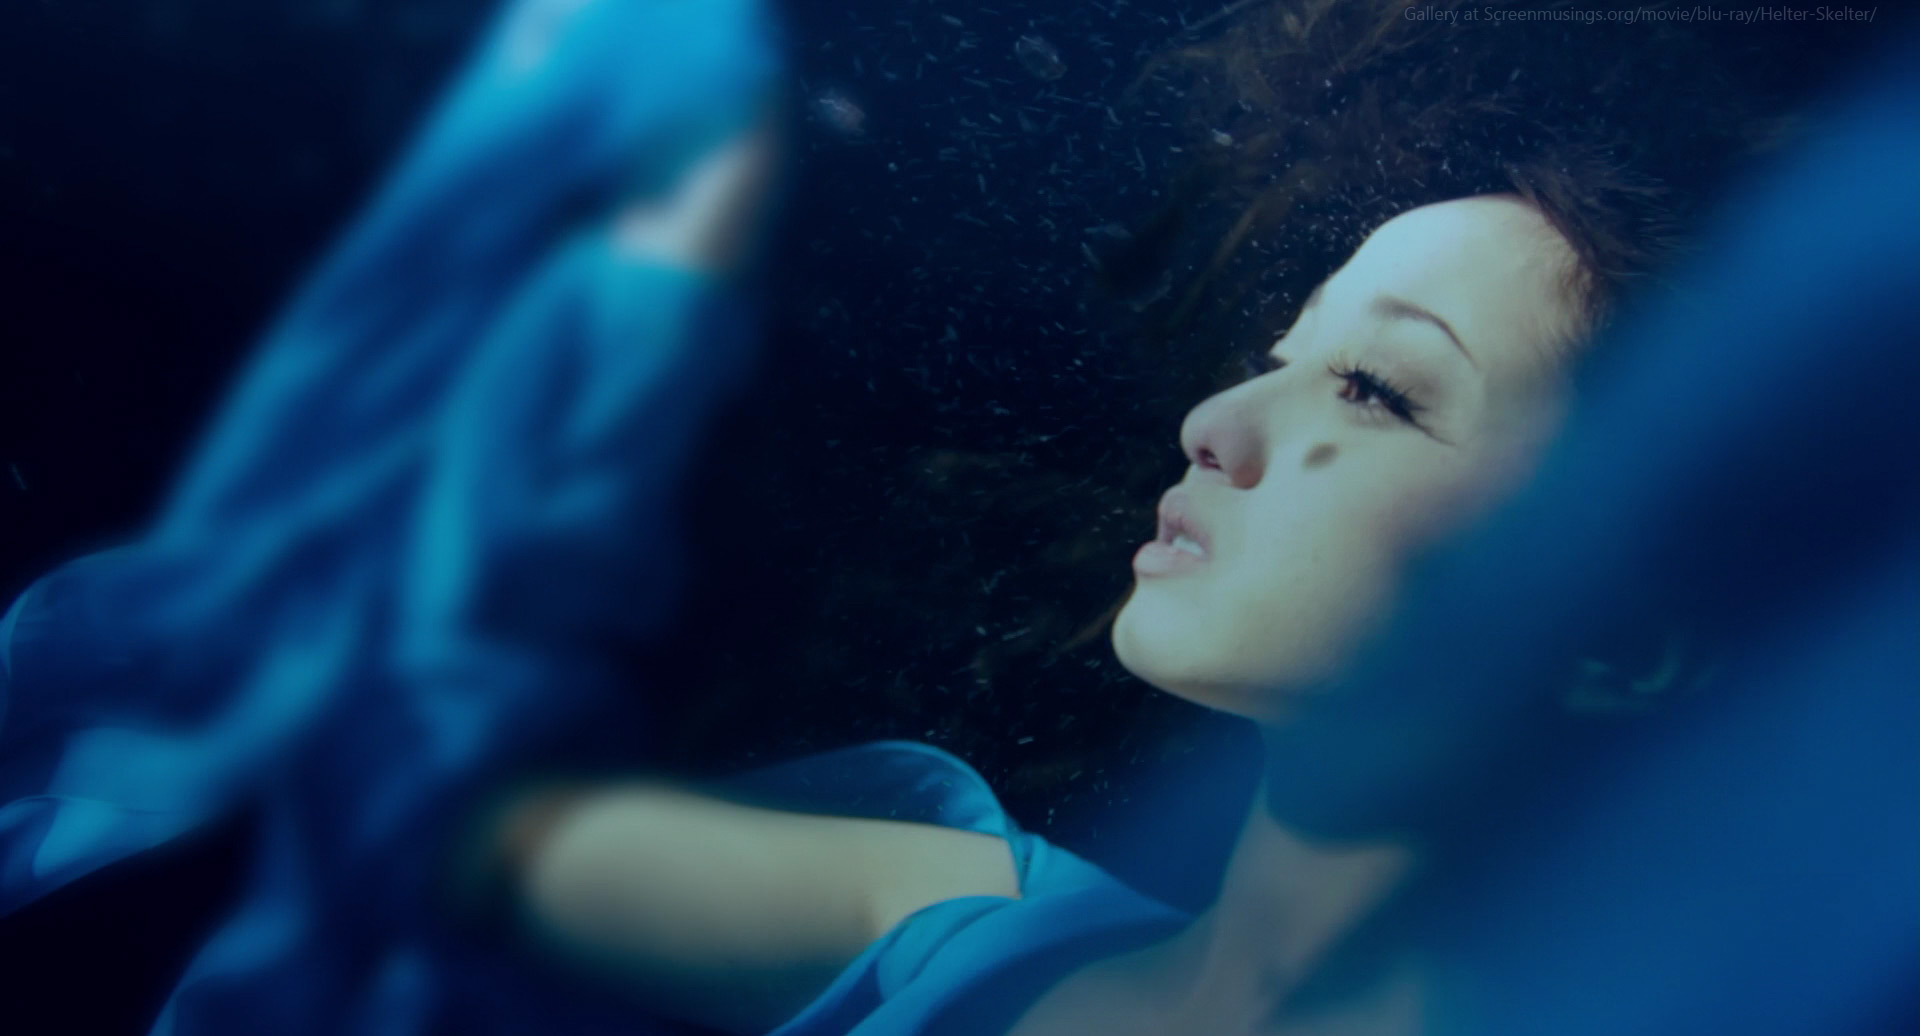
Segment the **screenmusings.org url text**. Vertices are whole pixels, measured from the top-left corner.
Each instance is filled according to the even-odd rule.
[[[1658,21],[1693,22],[1725,22],[1735,24],[1756,24],[1772,22],[1873,22],[1879,7],[1799,7],[1777,6],[1725,7],[1707,5],[1613,9],[1538,9],[1485,6],[1476,8],[1436,9],[1420,5],[1410,5],[1404,16],[1413,21],[1474,22],[1524,22],[1544,21],[1589,23],[1614,22],[1627,24]]]

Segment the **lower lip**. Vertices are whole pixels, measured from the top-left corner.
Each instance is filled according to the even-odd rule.
[[[1133,567],[1137,574],[1144,576],[1157,576],[1176,575],[1194,570],[1206,564],[1207,558],[1162,542],[1155,541],[1144,544],[1133,558]]]

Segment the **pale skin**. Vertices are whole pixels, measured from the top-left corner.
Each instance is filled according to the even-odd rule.
[[[1130,671],[1163,690],[1276,728],[1286,723],[1290,704],[1335,673],[1390,596],[1397,574],[1410,556],[1486,510],[1527,473],[1557,427],[1565,402],[1566,347],[1580,323],[1566,287],[1573,251],[1539,213],[1515,197],[1477,197],[1422,207],[1386,223],[1319,289],[1292,329],[1269,350],[1275,369],[1201,403],[1184,421],[1180,442],[1193,463],[1181,485],[1211,543],[1205,564],[1171,576],[1142,576],[1114,624],[1112,645]],[[1093,964],[1058,985],[1012,1030],[1020,1036],[1073,1032],[1096,1014],[1105,1033],[1410,1033],[1419,1031],[1419,962],[1398,960],[1347,1007],[1306,1020],[1288,1015],[1287,998],[1332,944],[1401,883],[1419,861],[1408,845],[1316,845],[1285,829],[1256,801],[1243,826],[1217,903],[1177,936],[1144,950]],[[1405,391],[1404,402],[1381,390],[1381,381]]]
[[[1287,722],[1289,705],[1337,672],[1387,603],[1406,560],[1491,507],[1531,469],[1566,404],[1563,370],[1582,318],[1568,288],[1574,252],[1538,212],[1516,197],[1482,196],[1418,208],[1383,225],[1318,291],[1270,352],[1272,370],[1200,403],[1181,426],[1180,444],[1192,463],[1180,486],[1209,541],[1204,563],[1173,574],[1141,574],[1111,633],[1118,660],[1149,685],[1275,729]],[[1020,895],[1006,843],[986,835],[916,824],[798,815],[734,805],[684,791],[632,785],[569,797],[564,812],[532,807],[510,814],[499,843],[519,890],[517,902],[533,940],[627,982],[654,1009],[744,1034],[773,1028],[815,997],[860,950],[921,907],[966,895]],[[1167,941],[1080,968],[1035,1004],[1012,1031],[1022,1036],[1080,1033],[1417,1033],[1421,969],[1414,959],[1394,960],[1350,1003],[1305,1019],[1289,1013],[1289,996],[1334,942],[1403,881],[1419,861],[1408,845],[1316,845],[1286,830],[1256,801],[1245,822],[1216,905]],[[762,200],[770,146],[763,132],[703,163],[673,206],[627,213],[623,232],[640,255],[724,273],[737,258],[743,216]]]

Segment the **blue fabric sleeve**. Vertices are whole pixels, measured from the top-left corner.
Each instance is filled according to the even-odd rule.
[[[1008,840],[1023,898],[972,896],[937,902],[908,916],[869,947],[814,1002],[774,1032],[776,1036],[844,1034],[875,1023],[891,1033],[898,1021],[871,1020],[887,1004],[891,1016],[929,1017],[966,992],[966,978],[988,977],[1053,938],[1076,927],[1102,930],[1118,924],[1150,924],[1162,929],[1185,921],[1178,911],[1133,892],[1094,864],[1018,826],[979,773],[946,751],[914,741],[881,741],[831,751],[752,771],[721,783],[717,790],[743,800],[794,811],[927,823],[985,833]]]
[[[757,0],[523,0],[506,6],[387,183],[270,328],[151,527],[127,543],[71,561],[33,583],[0,619],[0,913],[188,829],[245,796],[263,805],[261,857],[240,911],[190,967],[157,1032],[394,1033],[426,1025],[450,998],[425,930],[428,880],[448,806],[513,754],[592,713],[616,689],[610,650],[659,626],[682,578],[674,491],[702,427],[748,369],[755,314],[732,284],[622,254],[609,233],[618,206],[659,193],[696,157],[765,114],[780,66],[774,29]]]
[[[1028,898],[1114,881],[1095,865],[1031,832],[1023,830],[1000,803],[985,778],[957,757],[934,746],[908,741],[893,740],[866,743],[753,770],[718,783],[715,790],[775,808],[829,815],[901,820],[975,831],[1008,840],[1022,894]]]

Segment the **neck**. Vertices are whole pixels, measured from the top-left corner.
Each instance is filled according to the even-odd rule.
[[[1197,1012],[1198,1018],[1226,1016],[1215,1031],[1259,1031],[1334,947],[1407,879],[1414,859],[1409,847],[1393,842],[1334,844],[1309,840],[1286,828],[1267,811],[1265,794],[1256,794],[1230,861],[1218,901],[1178,935],[1140,952],[1128,968],[1171,1012]]]

